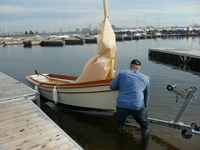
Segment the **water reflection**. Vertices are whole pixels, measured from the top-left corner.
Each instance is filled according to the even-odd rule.
[[[168,84],[175,83],[183,89],[189,86],[199,86],[200,84],[199,76],[192,73],[179,70],[178,67],[172,67],[165,63],[160,62],[156,60],[152,60],[148,58],[148,49],[154,47],[165,47],[191,49],[191,41],[192,43],[192,49],[200,50],[200,37],[196,37],[189,41],[190,37],[177,40],[174,36],[174,38],[159,39],[157,40],[151,39],[117,42],[116,58],[118,65],[116,69],[117,73],[124,69],[128,69],[129,64],[132,59],[135,58],[139,59],[142,63],[142,72],[151,77],[150,98],[148,109],[149,117],[172,121],[177,112],[184,101],[182,99],[175,104],[175,95],[165,89]],[[0,71],[28,85],[25,79],[26,74],[27,75],[33,74],[35,69],[37,69],[43,73],[56,73],[77,76],[80,74],[85,64],[97,51],[97,44],[87,44],[72,46],[68,45],[63,47],[41,47],[23,48],[23,46],[11,47],[0,47]],[[59,105],[58,110],[45,109],[43,104],[43,108],[48,115],[76,141],[87,150],[102,150],[106,149],[110,150],[123,149],[141,149],[145,146],[141,139],[140,127],[134,126],[126,126],[125,141],[124,145],[116,141],[116,133],[115,118],[111,117],[93,116],[70,111],[64,107],[64,108]],[[150,150],[177,149],[192,149],[196,150],[200,149],[199,140],[200,140],[200,136],[195,135],[189,140],[185,140],[181,135],[181,131],[150,124],[150,138],[148,146]],[[200,111],[198,111],[200,107],[200,91],[198,88],[197,95],[199,98],[191,103],[181,120],[186,124],[190,124],[195,121],[200,126]],[[41,100],[45,102],[42,98]]]
[[[173,59],[163,59],[162,57],[158,57],[154,56],[150,55],[152,56],[149,56],[149,60],[155,63],[173,67],[174,69],[178,69],[184,71],[188,71],[188,72],[200,74],[200,60],[197,58],[189,58],[191,59],[187,62],[183,62],[182,60],[183,60],[182,56],[174,55]]]
[[[47,105],[48,101],[43,98],[42,108],[45,113],[64,130],[68,134],[75,140],[86,150],[128,150],[132,149],[136,150],[155,149],[165,148],[174,150],[178,149],[169,143],[158,137],[152,134],[147,142],[141,139],[141,132],[139,127],[135,126],[131,126],[127,125],[125,129],[124,140],[117,138],[117,133],[115,121],[115,117],[112,117],[96,115],[86,114],[75,112],[62,105],[58,105],[58,107],[53,109]]]

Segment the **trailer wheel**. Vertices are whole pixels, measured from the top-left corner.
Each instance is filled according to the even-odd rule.
[[[184,131],[183,129],[181,133],[182,135],[185,139],[189,139],[193,136],[191,135],[186,135],[187,130],[185,128]]]
[[[168,85],[167,88],[168,91],[172,91],[173,90],[173,86],[172,85]]]

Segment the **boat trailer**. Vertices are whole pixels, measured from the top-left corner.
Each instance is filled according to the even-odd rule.
[[[196,123],[192,123],[191,125],[185,125],[184,123],[180,122],[180,120],[190,103],[193,99],[197,99],[196,95],[197,87],[193,86],[194,87],[189,87],[188,89],[182,90],[179,88],[174,84],[167,86],[167,90],[170,91],[174,92],[176,95],[176,102],[177,102],[179,97],[180,97],[186,100],[185,101],[182,106],[175,119],[173,120],[175,121],[169,121],[161,120],[153,118],[149,118],[148,116],[149,123],[150,123],[163,126],[180,130],[182,130],[181,134],[185,139],[189,139],[193,136],[191,135],[194,134],[200,135],[200,126],[198,127]],[[132,125],[133,127],[133,123],[131,123],[131,119],[134,119],[132,118],[127,118],[126,124],[128,125]]]

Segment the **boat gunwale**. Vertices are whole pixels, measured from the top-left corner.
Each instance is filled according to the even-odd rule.
[[[89,94],[102,93],[113,92],[118,90],[98,90],[96,91],[75,91],[77,92],[69,91],[56,91],[60,94]],[[49,90],[45,88],[47,87],[39,87],[40,90],[47,92],[52,93],[52,88]],[[60,88],[58,89],[63,89],[61,88]]]
[[[108,79],[102,80],[92,81],[76,83],[66,83],[64,84],[61,80],[60,84],[59,81],[57,84],[53,83],[43,82],[36,80],[30,76],[26,76],[26,80],[31,83],[39,86],[48,88],[52,88],[56,86],[58,88],[85,88],[92,87],[103,86],[107,86],[111,84],[109,83],[113,80],[112,79]],[[78,77],[70,76],[55,74],[49,74],[49,77],[54,77],[59,78],[65,80],[71,80],[75,81],[77,78]]]

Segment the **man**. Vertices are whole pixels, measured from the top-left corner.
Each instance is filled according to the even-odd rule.
[[[141,68],[141,63],[139,60],[135,59],[131,61],[130,66],[130,70],[125,70],[120,72],[114,79],[111,83],[110,85],[110,89],[115,90],[119,90],[119,93],[117,99],[116,113],[117,123],[118,135],[123,136],[124,131],[124,127],[127,116],[132,115],[141,128],[142,138],[145,139],[148,137],[149,133],[148,121],[147,117],[147,113],[145,108],[147,107],[149,98],[149,89],[150,85],[148,77],[140,72]]]

